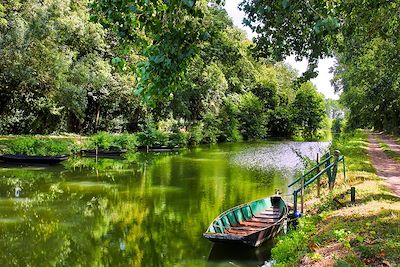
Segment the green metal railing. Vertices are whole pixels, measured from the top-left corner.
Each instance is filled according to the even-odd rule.
[[[301,198],[301,213],[303,213],[304,197],[304,190],[313,183],[317,181],[318,183],[318,195],[319,197],[320,181],[320,177],[327,173],[328,179],[329,189],[332,190],[335,184],[339,162],[343,162],[343,166],[344,180],[346,180],[345,158],[341,155],[339,151],[335,151],[334,155],[331,155],[329,152],[323,156],[321,163],[317,158],[317,164],[308,171],[298,178],[295,181],[288,185],[289,188],[299,183],[300,183],[300,187],[293,190],[294,204],[294,209],[295,215],[297,212],[298,196],[300,192]],[[318,173],[309,178],[316,170]]]

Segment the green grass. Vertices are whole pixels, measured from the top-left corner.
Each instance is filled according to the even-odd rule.
[[[307,213],[300,221],[300,225],[297,231],[291,231],[288,235],[281,237],[272,251],[272,257],[276,262],[278,266],[298,266],[301,261],[318,265],[353,266],[361,266],[372,265],[381,266],[385,265],[392,266],[400,262],[400,198],[392,194],[386,187],[381,179],[377,177],[369,160],[367,152],[368,142],[367,134],[360,130],[350,134],[345,134],[333,141],[332,150],[340,150],[345,157],[347,166],[347,184],[343,184],[343,177],[338,177],[336,189],[331,193],[326,190],[322,192],[323,197],[314,205],[307,207]],[[356,187],[356,205],[351,204],[349,194],[343,194],[352,186]],[[339,205],[331,199],[338,197],[345,207]]]
[[[395,160],[400,162],[400,154],[396,153],[395,151],[391,150],[389,145],[385,143],[380,142],[379,145],[379,146],[383,151],[386,155]]]

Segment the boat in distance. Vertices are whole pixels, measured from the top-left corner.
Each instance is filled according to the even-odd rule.
[[[0,155],[0,160],[8,163],[12,163],[33,164],[47,164],[51,165],[53,164],[57,164],[68,159],[68,156],[64,155],[58,156],[37,156],[19,155],[3,154],[5,155]]]
[[[213,242],[236,243],[242,243],[250,246],[257,247],[261,245],[265,241],[271,239],[280,232],[287,218],[288,212],[288,208],[286,202],[278,195],[273,195],[275,196],[268,197],[237,206],[226,211],[221,214],[212,222],[203,236]]]

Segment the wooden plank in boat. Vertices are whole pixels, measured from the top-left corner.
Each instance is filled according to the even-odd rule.
[[[228,229],[231,230],[235,230],[250,231],[258,231],[261,229],[259,228],[248,226],[235,226]]]
[[[231,234],[236,235],[245,236],[252,233],[256,232],[257,231],[252,231],[240,230],[229,229],[225,230],[226,235],[227,234]]]
[[[277,217],[278,219],[280,215],[279,213],[266,213],[262,212],[256,215],[257,216],[261,216],[259,215],[263,216],[273,218]]]
[[[263,228],[268,227],[269,224],[264,223],[262,222],[248,221],[244,221],[239,225],[254,227],[259,228]]]
[[[260,215],[256,215],[256,216],[252,218],[258,219],[271,220],[275,222],[279,220],[279,216],[274,217],[262,215],[258,214]]]
[[[249,221],[258,222],[269,223],[273,223],[277,221],[276,219],[272,218],[266,218],[254,217]]]

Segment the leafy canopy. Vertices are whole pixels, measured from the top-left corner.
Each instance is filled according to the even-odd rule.
[[[207,21],[208,4],[207,0],[171,0],[167,1],[161,0],[150,1],[144,0],[126,0],[120,1],[103,0],[91,2],[96,15],[92,18],[117,33],[122,43],[121,48],[121,57],[115,57],[113,62],[123,68],[127,66],[124,57],[132,53],[136,53],[140,63],[129,66],[137,75],[138,82],[136,93],[143,96],[145,101],[149,102],[150,98],[171,98],[173,93],[182,85],[185,71],[190,61],[199,51],[199,45],[210,37],[208,30],[211,21]]]

